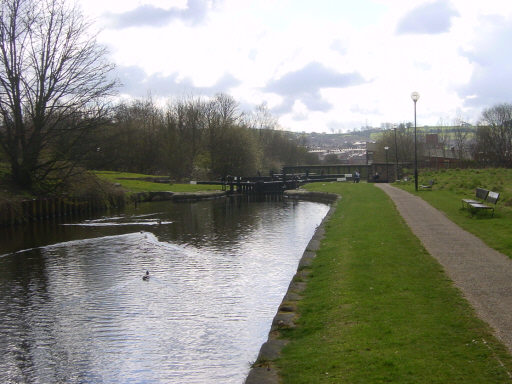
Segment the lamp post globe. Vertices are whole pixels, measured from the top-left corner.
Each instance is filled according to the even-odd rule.
[[[411,95],[411,99],[413,100],[414,104],[414,171],[415,187],[415,191],[418,191],[418,179],[417,158],[417,139],[416,112],[416,104],[420,96],[418,92],[412,92]]]

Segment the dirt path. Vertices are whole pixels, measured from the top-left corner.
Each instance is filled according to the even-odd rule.
[[[430,254],[438,260],[448,275],[460,289],[482,319],[492,326],[496,335],[507,347],[512,353],[512,260],[506,256],[490,248],[475,236],[462,229],[451,221],[442,213],[428,204],[424,200],[405,191],[387,184],[375,184],[390,196],[403,218]],[[460,204],[457,200],[454,204]]]

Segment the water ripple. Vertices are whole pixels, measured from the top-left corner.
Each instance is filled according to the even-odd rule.
[[[235,207],[209,202],[187,205],[151,205],[157,212],[141,212],[74,223],[77,231],[91,231],[91,227],[108,228],[114,224],[119,227],[155,222],[150,231],[140,230],[97,236],[98,232],[91,232],[91,237],[60,242],[52,245],[28,248],[0,257],[0,347],[0,363],[9,382],[124,383],[203,383],[207,382],[240,383],[248,372],[249,362],[255,360],[260,344],[265,341],[273,315],[296,269],[298,260],[318,224],[327,211],[327,206],[311,203],[277,203]],[[142,276],[148,269],[151,279],[143,281]],[[236,221],[228,218],[236,212]],[[178,215],[170,210],[181,210]]]

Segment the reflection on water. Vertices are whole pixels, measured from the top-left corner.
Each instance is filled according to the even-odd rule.
[[[250,362],[255,360],[260,346],[266,339],[272,318],[296,269],[298,260],[329,207],[317,203],[272,201],[247,203],[239,200],[227,199],[187,204],[155,203],[141,205],[137,210],[110,217],[3,231],[0,240],[0,365],[3,369],[3,381],[37,383],[242,383],[247,373]],[[148,269],[151,278],[144,282],[141,277]]]

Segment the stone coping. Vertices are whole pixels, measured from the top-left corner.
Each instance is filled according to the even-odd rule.
[[[309,191],[302,189],[295,189],[293,190],[288,190],[284,191],[283,195],[288,198],[295,199],[302,199],[306,200],[323,202],[328,203],[332,203],[336,201],[339,197],[339,195],[331,193],[319,192],[313,191]]]
[[[187,192],[157,191],[150,192],[140,192],[132,195],[135,200],[139,202],[168,201],[190,201],[225,197],[232,196],[244,196],[244,194],[229,195],[227,191],[209,191]],[[284,191],[283,196],[290,199],[297,199],[322,202],[325,203],[331,203],[336,201],[339,195],[328,193],[316,192],[299,189],[294,190],[288,190]]]
[[[300,199],[328,201],[333,203],[321,223],[317,228],[314,235],[309,242],[299,262],[297,271],[293,278],[273,320],[267,341],[261,347],[256,362],[253,363],[244,384],[278,384],[280,380],[278,371],[273,361],[280,357],[282,348],[290,341],[282,338],[280,330],[285,329],[294,328],[298,317],[297,310],[297,304],[302,298],[301,294],[305,290],[310,272],[311,263],[315,257],[325,233],[325,225],[336,209],[337,202],[340,197],[340,195],[317,192],[311,192],[303,190],[295,190],[291,191],[285,191],[285,196]]]
[[[224,191],[209,191],[187,192],[158,191],[157,191],[151,192],[142,192],[133,194],[133,199],[139,202],[169,201],[189,201],[218,198],[224,197],[228,194]]]

